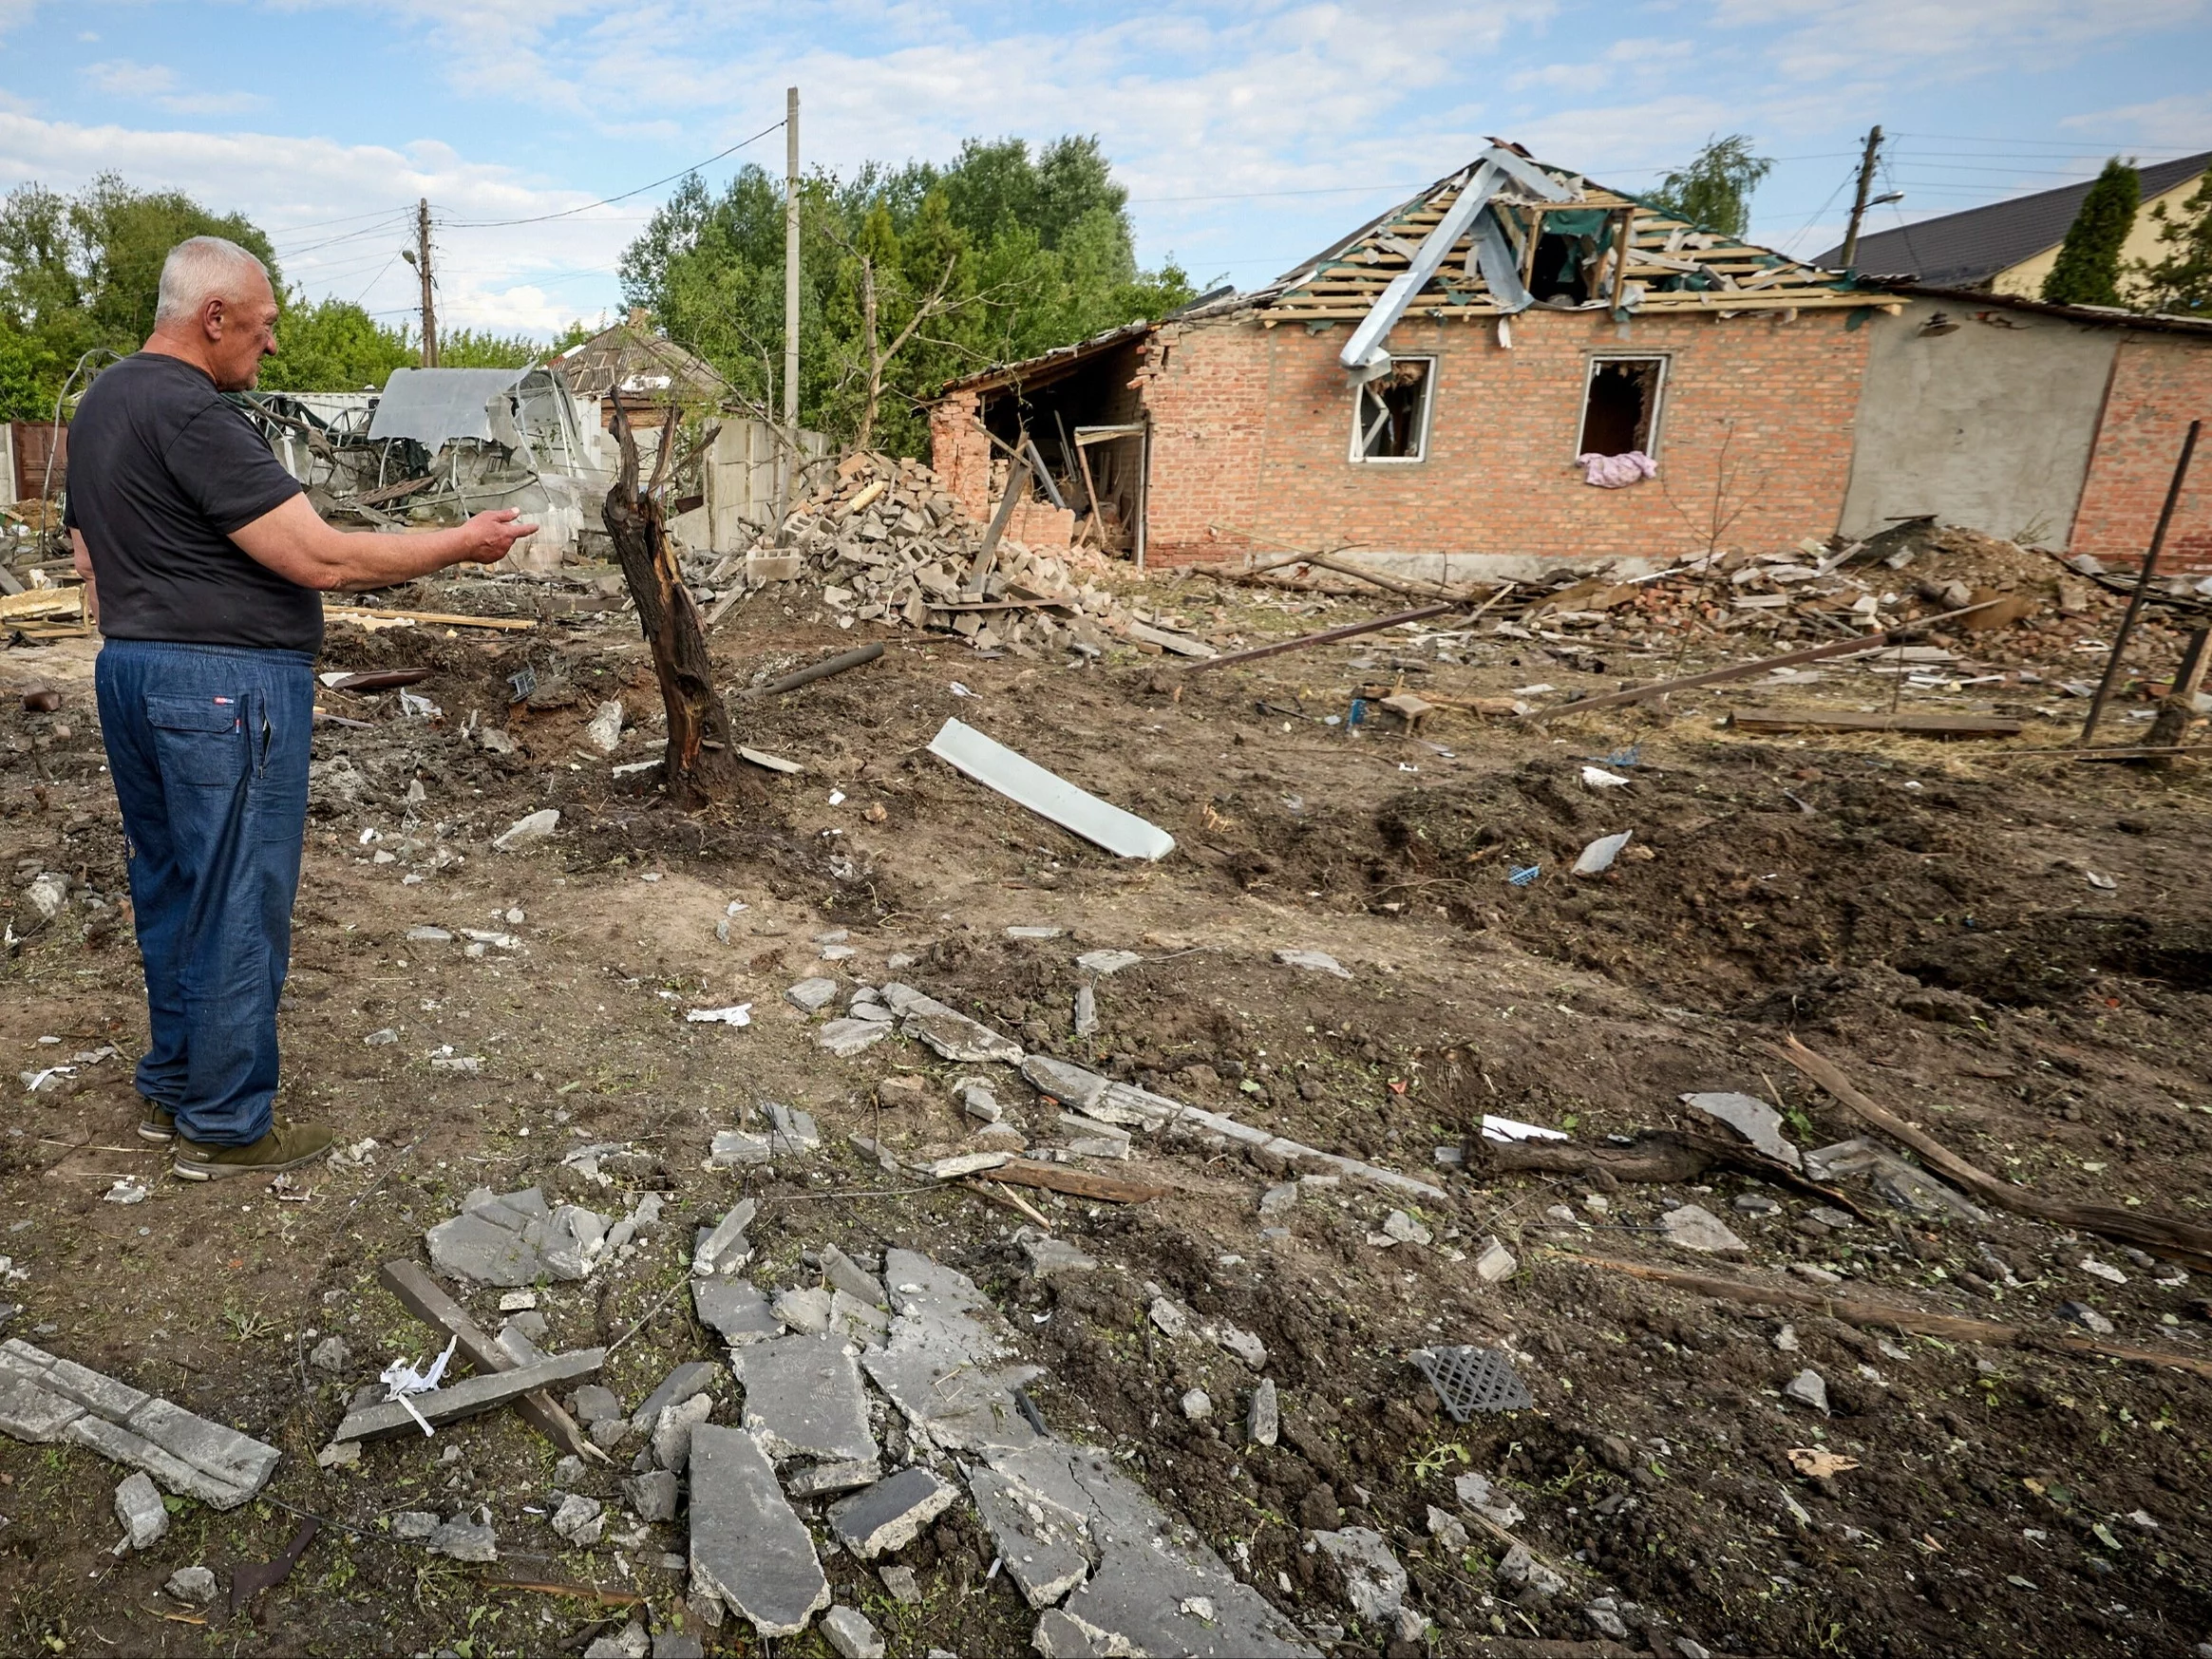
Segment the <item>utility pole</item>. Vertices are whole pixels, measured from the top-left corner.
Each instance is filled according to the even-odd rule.
[[[430,369],[438,367],[438,340],[435,315],[429,212],[426,198],[419,198],[417,225],[418,242],[409,261],[417,267],[421,292],[421,366]]]
[[[1882,139],[1882,128],[1877,123],[1867,136],[1857,181],[1856,194],[1841,253],[1841,266],[1846,270],[1854,267],[1862,220],[1868,206],[1876,163]]]
[[[786,180],[783,417],[785,429],[784,450],[778,478],[777,509],[779,526],[789,504],[799,456],[800,269],[800,93],[794,85],[786,93]]]

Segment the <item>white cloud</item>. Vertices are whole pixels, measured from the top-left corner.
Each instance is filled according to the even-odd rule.
[[[399,321],[417,296],[412,273],[396,255],[411,240],[414,203],[426,196],[444,218],[493,219],[559,212],[591,202],[588,193],[537,188],[505,168],[469,160],[444,144],[427,141],[398,147],[250,133],[217,134],[53,122],[0,108],[0,178],[38,180],[52,188],[73,191],[103,171],[115,171],[141,188],[183,190],[214,208],[241,211],[271,235],[284,277],[314,297],[356,299]],[[605,209],[522,228],[436,231],[442,318],[455,327],[546,331],[604,303],[617,254],[638,229],[635,212]]]
[[[2061,120],[2060,126],[2076,131],[2087,129],[2098,135],[2127,131],[2134,141],[2152,150],[2191,153],[2212,148],[2212,93],[2195,93],[2117,107]]]
[[[115,97],[148,102],[171,113],[199,115],[240,113],[263,106],[268,100],[254,93],[180,90],[177,71],[165,66],[147,66],[119,59],[88,65],[83,73],[100,90]]]
[[[2145,0],[2127,7],[2081,4],[2081,0],[1720,0],[1713,18],[1723,27],[1780,30],[1769,52],[1775,68],[1788,79],[1806,83],[1866,70],[1898,79],[1954,78],[2024,66],[2062,67],[2084,47],[2192,24],[2206,15],[2207,0]]]

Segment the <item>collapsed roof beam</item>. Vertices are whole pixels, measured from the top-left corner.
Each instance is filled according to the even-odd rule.
[[[1502,186],[1511,180],[1545,201],[1574,200],[1576,196],[1519,155],[1493,144],[1479,157],[1456,198],[1420,246],[1407,270],[1390,282],[1339,355],[1341,364],[1355,374],[1375,369],[1388,357],[1382,342]],[[1518,310],[1529,303],[1511,261],[1503,230],[1488,221],[1476,241],[1478,263],[1499,304]]]

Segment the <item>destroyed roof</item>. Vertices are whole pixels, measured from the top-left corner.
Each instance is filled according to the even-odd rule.
[[[1857,269],[1944,288],[1972,289],[1989,281],[2007,269],[2061,243],[2093,179],[2079,182],[1862,236],[1857,251]],[[2212,166],[2212,151],[2138,168],[2142,198],[2147,200],[2189,181]],[[1819,255],[1824,264],[1841,257],[1841,246]]]
[[[730,384],[711,364],[652,330],[639,313],[598,333],[551,362],[580,397],[605,397],[619,389],[624,395],[652,402],[720,404],[730,395]]]
[[[372,439],[411,439],[434,450],[451,439],[490,440],[494,435],[488,406],[492,399],[511,391],[530,370],[508,368],[401,368],[393,370],[372,416],[369,436]]]
[[[1060,378],[1094,357],[1146,335],[1156,325],[1149,320],[1140,319],[1105,331],[1073,345],[1057,348],[1030,358],[1008,364],[998,364],[946,384],[943,392],[991,389],[1017,382],[1030,388]]]
[[[1888,299],[1827,270],[1695,225],[1660,207],[1531,158],[1516,146],[1501,143],[1484,154],[1519,160],[1563,190],[1564,200],[1543,200],[1533,189],[1510,179],[1497,186],[1490,203],[1525,276],[1535,261],[1528,232],[1562,235],[1576,241],[1584,266],[1607,275],[1619,245],[1623,215],[1629,218],[1628,309],[1640,312],[1721,312],[1794,308],[1862,306]],[[1392,280],[1408,270],[1432,228],[1439,224],[1483,163],[1478,160],[1380,216],[1266,287],[1240,297],[1263,321],[1359,319],[1369,314]],[[1490,316],[1519,309],[1497,304],[1478,268],[1473,247],[1492,215],[1484,213],[1466,228],[1405,310],[1435,316]],[[1584,303],[1611,308],[1603,292]]]

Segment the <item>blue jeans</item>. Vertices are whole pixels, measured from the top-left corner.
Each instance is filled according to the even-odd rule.
[[[270,1131],[278,1073],[277,1004],[288,968],[291,918],[302,858],[314,687],[310,654],[281,650],[112,639],[97,658],[98,709],[128,847],[129,884],[147,990],[152,1042],[135,1075],[139,1093],[174,1113],[180,1137],[202,1145],[247,1145]]]

